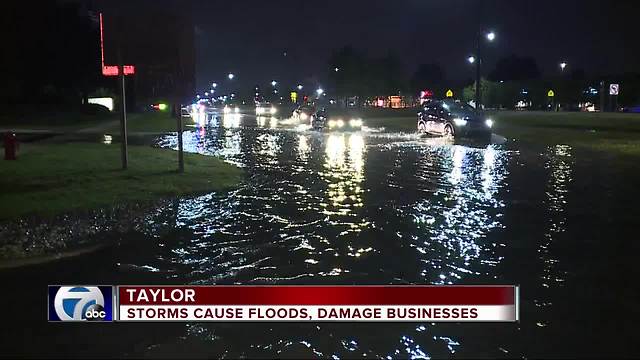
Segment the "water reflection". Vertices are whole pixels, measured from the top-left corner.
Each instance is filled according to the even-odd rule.
[[[477,149],[456,145],[429,149],[420,163],[419,174],[426,176],[445,177],[450,186],[446,186],[440,181],[432,196],[417,202],[411,209],[416,226],[425,232],[415,234],[412,238],[419,257],[424,258],[425,267],[420,274],[430,283],[441,284],[452,284],[472,275],[478,275],[482,272],[491,273],[491,267],[495,267],[501,259],[494,254],[495,248],[506,245],[494,242],[488,236],[493,229],[501,227],[501,209],[505,204],[496,197],[506,173],[506,152],[499,152],[491,145],[484,149]],[[434,252],[442,255],[437,258],[431,256]],[[439,170],[449,169],[446,175]]]
[[[567,219],[566,210],[568,206],[567,196],[572,178],[572,171],[573,163],[571,146],[565,145],[557,145],[548,149],[545,167],[549,170],[549,177],[545,191],[548,210],[547,228],[542,241],[538,249],[538,256],[542,263],[541,284],[543,288],[539,294],[539,299],[534,300],[539,308],[546,308],[553,305],[549,300],[548,292],[564,284],[566,274],[557,269],[558,260],[553,251],[553,246],[566,230],[566,223]],[[542,319],[537,325],[542,326],[549,325]]]
[[[226,113],[223,115],[223,119],[222,124],[224,128],[236,128],[240,127],[240,123],[242,115],[238,113]]]
[[[426,145],[411,138],[386,147],[390,140],[379,136],[370,137],[365,133],[330,133],[271,129],[267,119],[258,119],[257,127],[245,126],[239,121],[223,120],[219,126],[213,125],[185,134],[185,150],[220,156],[245,168],[247,183],[229,194],[211,194],[179,200],[175,209],[165,211],[175,217],[165,222],[179,228],[177,237],[160,236],[161,250],[153,267],[160,269],[173,269],[172,276],[184,282],[199,284],[224,283],[277,284],[302,283],[383,283],[396,282],[449,284],[495,277],[495,267],[501,260],[494,250],[505,245],[491,236],[493,230],[502,226],[501,220],[503,201],[500,195],[510,154],[496,146],[479,149],[446,143]],[[248,340],[245,348],[262,349],[258,354],[279,354],[296,345],[323,356],[346,357],[365,354],[375,357],[429,357],[433,351],[426,349],[430,343],[449,354],[456,352],[462,341],[448,332],[428,337],[425,325],[395,328],[378,337],[388,340],[380,344],[365,341],[361,331],[353,331],[325,346],[328,331],[300,325],[299,329],[276,327],[286,333],[275,338],[249,331],[255,340]],[[225,339],[235,339],[233,327],[225,329],[212,324],[202,326],[208,334],[215,333]],[[173,147],[176,138],[168,137],[160,144]],[[307,338],[299,337],[300,328],[311,335]]]
[[[327,193],[329,204],[322,204],[325,208],[324,213],[328,215],[348,215],[354,208],[362,207],[362,196],[363,190],[360,185],[364,179],[364,173],[363,169],[365,149],[365,144],[361,135],[357,134],[346,135],[344,134],[331,134],[328,138],[325,151],[326,155],[325,170],[319,174],[327,181],[328,188]],[[354,224],[356,230],[358,226]]]

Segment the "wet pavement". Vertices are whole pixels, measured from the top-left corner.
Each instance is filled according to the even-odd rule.
[[[636,256],[640,250],[634,226],[640,212],[635,206],[640,175],[631,163],[562,145],[541,148],[510,141],[487,144],[458,143],[380,129],[324,133],[308,131],[267,118],[231,114],[223,117],[207,116],[184,134],[185,150],[219,156],[246,169],[246,181],[235,191],[174,200],[150,214],[146,231],[127,233],[119,244],[79,258],[0,273],[7,295],[1,300],[8,315],[0,342],[0,354],[31,356],[50,354],[77,356],[283,357],[490,358],[585,356],[640,356],[635,340],[639,296]],[[521,288],[521,322],[484,324],[394,323],[364,324],[289,323],[229,324],[46,324],[46,284],[129,284],[519,284]],[[158,139],[158,146],[176,148],[175,134]]]

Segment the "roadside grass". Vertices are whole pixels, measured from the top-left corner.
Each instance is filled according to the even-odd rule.
[[[139,132],[160,133],[177,132],[177,122],[176,118],[171,116],[170,112],[145,112],[143,113],[132,113],[127,116],[127,128],[128,132]],[[107,128],[106,131],[110,131],[119,134],[120,128],[119,122]],[[192,124],[191,118],[183,118],[182,119],[184,130],[188,129],[187,125]]]
[[[610,113],[548,112],[532,112],[499,111],[486,113],[495,120],[494,132],[509,139],[535,144],[549,145],[564,144],[579,147],[589,148],[599,151],[611,152],[611,154],[640,156],[640,114]],[[363,111],[359,114],[346,114],[350,116],[362,116],[367,127],[384,127],[388,130],[412,132],[416,130],[416,109],[404,109],[404,113],[412,112],[412,115],[398,116],[401,112],[387,109],[368,117],[364,114],[370,114],[376,110]]]
[[[117,113],[109,113],[87,114],[69,112],[67,113],[41,114],[11,115],[5,114],[0,116],[0,128],[10,129],[16,131],[27,129],[42,130],[49,130],[55,132],[68,132],[98,125],[109,121],[118,120]]]
[[[225,190],[236,186],[242,179],[242,170],[215,157],[185,153],[185,174],[177,174],[177,153],[171,150],[141,146],[129,146],[129,170],[120,170],[120,146],[86,143],[65,144],[30,144],[23,146],[28,149],[15,161],[2,161],[0,168],[0,219],[4,220],[27,215],[49,215],[72,210],[92,209],[124,202],[149,201],[163,197]]]
[[[112,113],[102,113],[93,115],[76,113],[63,113],[48,115],[20,116],[0,115],[0,128],[10,129],[17,131],[29,129],[36,130],[49,130],[53,132],[67,133],[78,131],[89,133],[93,132],[100,133],[109,132],[118,134],[120,130],[119,113],[114,112]],[[169,112],[142,112],[140,113],[129,113],[127,116],[127,128],[130,133],[142,132],[155,133],[165,133],[177,131],[177,122],[175,118],[171,116]],[[182,118],[183,124],[186,130],[187,125],[192,123],[191,118]]]

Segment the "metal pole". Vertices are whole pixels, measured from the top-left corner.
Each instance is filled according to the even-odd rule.
[[[606,112],[605,103],[605,83],[606,82],[602,81],[600,83],[600,111],[602,112]]]
[[[183,140],[183,126],[182,121],[181,104],[177,102],[176,105],[177,107],[176,112],[178,139],[178,159],[179,165],[178,170],[180,173],[184,173],[184,163]]]
[[[481,97],[481,70],[482,54],[481,50],[482,38],[482,31],[483,1],[478,1],[476,14],[478,22],[477,25],[476,64],[476,85],[475,98],[476,112],[480,112],[482,104]]]
[[[124,68],[122,56],[121,51],[119,46],[118,51],[118,71],[120,79],[121,101],[120,131],[121,143],[121,153],[122,167],[125,171],[128,167],[128,151],[126,117],[126,100],[125,79]]]

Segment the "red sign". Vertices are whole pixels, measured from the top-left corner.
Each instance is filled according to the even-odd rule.
[[[116,76],[120,75],[119,72],[119,67],[114,65],[105,65],[104,58],[104,48],[103,25],[103,17],[102,13],[99,14],[100,28],[100,36],[101,58],[101,62],[102,74],[105,76]],[[135,67],[132,65],[124,65],[124,75],[131,75],[135,73]]]

